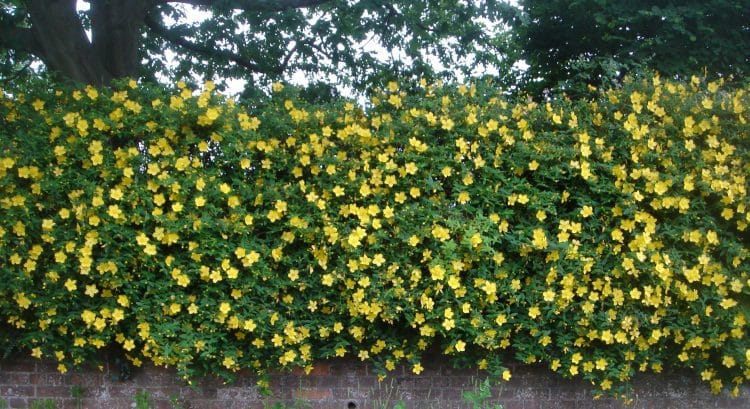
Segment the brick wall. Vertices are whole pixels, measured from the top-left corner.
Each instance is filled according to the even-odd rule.
[[[401,367],[380,383],[366,365],[349,359],[319,363],[311,374],[293,373],[275,373],[271,379],[271,396],[262,396],[256,387],[253,376],[241,375],[235,384],[226,385],[215,379],[203,379],[197,388],[189,388],[170,370],[149,366],[135,370],[130,381],[116,381],[116,371],[107,363],[100,369],[92,368],[61,374],[56,371],[54,362],[24,359],[0,362],[0,408],[3,401],[11,408],[27,408],[46,400],[53,400],[58,408],[86,408],[129,409],[135,407],[134,399],[137,394],[146,391],[155,409],[239,409],[270,408],[279,402],[289,408],[371,409],[392,408],[399,402],[404,402],[406,408],[470,408],[462,396],[464,390],[475,390],[475,385],[485,378],[481,372],[473,370],[457,370],[445,365],[437,357],[430,360],[423,373],[417,377]],[[587,384],[563,379],[542,367],[519,366],[513,368],[513,379],[494,388],[490,402],[502,404],[505,409],[590,408],[616,408],[627,407],[620,402],[608,399],[594,400]],[[664,374],[660,376],[648,375],[636,378],[633,408],[750,408],[750,392],[746,387],[738,398],[711,395],[705,385],[694,378],[683,374]],[[71,396],[73,388],[82,389],[83,395],[79,402]]]

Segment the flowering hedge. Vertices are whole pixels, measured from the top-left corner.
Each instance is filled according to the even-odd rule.
[[[188,380],[203,373],[231,374],[245,367],[261,373],[276,367],[311,367],[316,360],[347,355],[370,361],[382,375],[402,362],[418,375],[424,351],[435,346],[457,365],[474,365],[508,380],[507,355],[528,363],[541,362],[565,377],[581,376],[606,393],[622,393],[635,373],[679,366],[695,372],[715,390],[734,389],[750,378],[748,212],[750,89],[730,90],[698,78],[679,84],[656,77],[629,82],[590,101],[511,102],[487,87],[419,86],[407,93],[393,84],[376,96],[367,112],[346,101],[312,107],[278,84],[269,104],[250,110],[217,95],[209,83],[202,91],[153,89],[130,82],[112,90],[76,89],[11,91],[0,94],[0,318],[2,347],[58,360],[60,372],[96,358],[99,349],[118,344],[135,366],[145,361],[174,367]]]

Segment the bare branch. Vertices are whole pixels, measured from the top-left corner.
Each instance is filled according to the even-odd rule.
[[[231,0],[222,2],[222,6],[237,10],[256,11],[267,11],[271,12],[314,7],[324,3],[330,2],[332,0]],[[189,4],[195,6],[213,6],[221,2],[214,0],[158,0],[162,3],[178,3]]]
[[[266,69],[254,62],[238,54],[229,51],[194,43],[186,39],[179,33],[173,30],[170,30],[159,23],[150,16],[146,16],[144,21],[147,27],[159,36],[172,43],[188,50],[208,57],[221,59],[233,62],[245,68],[255,72],[270,74],[278,74],[279,69]]]

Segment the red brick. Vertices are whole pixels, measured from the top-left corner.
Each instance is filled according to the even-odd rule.
[[[0,372],[0,385],[27,385],[31,383],[31,373],[13,372]]]
[[[329,376],[331,373],[331,364],[326,362],[322,362],[320,363],[316,363],[310,373],[307,374],[307,376]]]
[[[27,359],[15,359],[7,361],[0,361],[0,372],[34,372],[36,369],[36,364],[34,360],[29,358]]]
[[[63,386],[36,386],[36,391],[35,396],[39,398],[45,398],[64,397],[69,396],[70,392],[70,388]]]
[[[38,386],[61,386],[66,384],[68,377],[62,374],[58,373],[36,373],[31,375],[31,383]]]
[[[322,401],[331,399],[333,395],[330,388],[314,388],[312,389],[299,389],[292,392],[292,394],[295,400]]]
[[[36,360],[36,367],[35,372],[40,373],[60,373],[58,369],[59,364],[55,361],[47,360]]]
[[[33,386],[27,385],[0,385],[0,397],[19,398],[34,397],[34,390]]]
[[[12,398],[7,401],[9,407],[14,409],[17,408],[27,408],[29,404],[29,400],[25,398]]]

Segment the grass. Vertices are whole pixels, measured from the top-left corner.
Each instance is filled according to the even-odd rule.
[[[503,405],[498,403],[494,404],[494,405],[489,402],[492,396],[492,386],[490,380],[486,378],[480,383],[475,382],[472,390],[463,391],[462,396],[465,402],[471,405],[472,409],[503,409]]]
[[[32,401],[30,407],[29,405],[29,409],[55,409],[56,407],[56,402],[52,399],[41,399],[43,400],[38,400]]]
[[[85,392],[84,388],[78,385],[74,385],[73,387],[72,385],[70,392],[71,392],[71,396],[74,400],[74,405],[76,409],[82,409],[83,399]]]
[[[135,409],[153,409],[153,405],[152,405],[150,393],[144,390],[142,391],[137,391],[133,399],[135,404]]]

